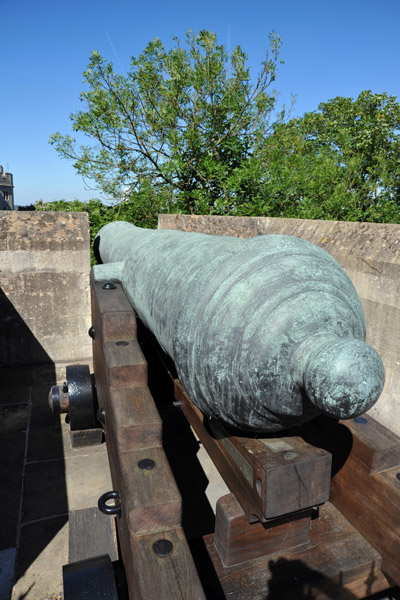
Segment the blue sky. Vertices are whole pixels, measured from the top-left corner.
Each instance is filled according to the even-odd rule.
[[[14,175],[16,205],[26,205],[39,200],[103,198],[100,192],[88,190],[69,162],[61,159],[48,143],[50,134],[57,131],[67,133],[71,132],[69,114],[80,108],[79,93],[83,89],[82,74],[94,49],[113,62],[117,71],[128,70],[130,56],[137,56],[151,39],[158,37],[170,46],[172,33],[182,39],[188,29],[208,29],[217,33],[219,42],[231,49],[240,44],[247,54],[252,73],[256,76],[259,65],[264,58],[268,42],[268,33],[274,30],[283,40],[281,55],[286,64],[280,66],[275,86],[283,101],[288,101],[291,93],[297,96],[295,114],[316,110],[319,103],[338,96],[355,97],[363,90],[369,89],[375,92],[387,92],[400,98],[400,0],[232,0],[228,2],[209,0],[191,4],[188,0],[153,1],[121,0],[108,1],[98,0],[0,0],[0,79],[1,83],[0,108],[0,164]]]

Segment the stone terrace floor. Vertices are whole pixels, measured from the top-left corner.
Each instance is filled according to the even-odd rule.
[[[68,563],[68,512],[97,506],[98,496],[112,488],[105,445],[88,448],[73,449],[70,445],[68,427],[65,422],[65,415],[53,416],[48,405],[48,395],[50,388],[55,382],[55,370],[51,367],[46,369],[28,368],[0,373],[0,600],[58,600],[63,598],[62,565]]]

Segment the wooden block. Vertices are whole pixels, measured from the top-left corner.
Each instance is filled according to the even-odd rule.
[[[119,430],[113,419],[106,418],[106,433],[107,449],[111,475],[114,489],[120,492],[122,509],[125,524],[124,535],[136,535],[166,529],[180,525],[182,506],[181,497],[163,449],[159,447],[151,447],[126,451],[122,451],[119,442]],[[141,468],[141,461],[153,461],[153,468]]]
[[[104,405],[106,413],[105,430],[113,489],[120,491],[122,509],[117,521],[121,551],[129,588],[129,596],[132,600],[146,598],[197,599],[202,600],[204,596],[191,554],[181,528],[181,498],[161,444],[161,421],[147,385],[147,365],[136,339],[136,321],[133,310],[126,298],[120,285],[115,283],[117,290],[102,290],[101,284],[94,283],[92,277],[92,322],[95,328],[93,355],[99,405]],[[165,556],[158,556],[153,549],[153,544],[163,537],[173,542],[173,551]],[[115,345],[121,341],[128,341],[129,345]]]
[[[364,415],[363,417],[339,422],[351,432],[353,438],[352,453],[368,467],[372,471],[380,471],[400,465],[400,438],[392,432],[368,415]]]
[[[110,393],[109,418],[113,419],[115,428],[117,432],[119,448],[122,453],[133,449],[137,449],[158,446],[162,446],[162,422],[160,416],[147,386],[136,387],[113,390]]]
[[[331,485],[331,500],[337,507],[380,553],[383,558],[383,570],[396,584],[400,585],[400,564],[397,557],[400,556],[400,481],[397,476],[400,471],[400,466],[397,462],[397,457],[399,438],[366,414],[367,423],[358,423],[353,420],[337,422],[330,419],[319,419],[315,426],[323,439],[327,441],[333,453],[335,467]],[[377,470],[381,467],[382,471]]]
[[[322,504],[329,499],[331,474],[331,454],[320,448],[310,445],[299,436],[286,436],[249,438],[232,436],[228,439],[247,463],[252,466],[253,474],[253,479],[249,481],[261,499],[265,518],[270,519]],[[227,443],[227,439],[221,443]]]
[[[400,472],[399,466],[380,472],[371,472],[366,465],[351,454],[342,469],[332,478],[331,499],[334,504],[381,554],[383,558],[382,570],[399,586],[400,584],[400,481],[397,476]]]
[[[114,281],[115,289],[108,290],[103,288],[105,281],[98,282],[94,282],[93,273],[91,275],[91,287],[94,300],[97,306],[97,310],[99,314],[114,312],[123,312],[132,310],[132,306],[125,294],[122,285]]]
[[[172,473],[164,452],[162,448],[148,448],[118,454],[119,463],[118,470],[120,476],[120,482],[121,500],[124,512],[128,514],[128,525],[132,534],[140,534],[163,530],[180,525],[181,521],[182,501]],[[154,461],[154,468],[140,468],[142,461]]]
[[[126,338],[117,342],[104,342],[103,346],[105,371],[107,376],[107,384],[110,389],[123,388],[131,387],[135,385],[147,385],[147,364],[136,338]]]
[[[128,585],[131,593],[129,597],[134,599],[185,600],[205,600],[204,592],[182,529],[178,527],[165,532],[161,535],[157,534],[146,535],[132,538],[131,543],[131,549],[132,561],[127,570]],[[172,546],[171,553],[163,555],[157,554],[154,548],[160,547],[168,550]]]
[[[100,335],[101,342],[108,341],[113,341],[124,340],[126,337],[131,338],[135,338],[137,334],[137,321],[133,310],[131,307],[130,311],[122,312],[111,312],[102,314],[101,325],[97,332],[95,329],[95,338]]]
[[[210,588],[205,588],[206,595],[214,600],[225,598],[232,600],[263,600],[267,598],[283,600],[299,600],[299,598],[311,598],[315,600],[329,600],[333,598],[341,600],[361,599],[390,587],[388,581],[381,571],[381,558],[379,554],[329,502],[319,508],[320,517],[311,521],[309,542],[300,546],[267,555],[265,557],[227,567],[223,565],[216,550],[212,534],[204,538],[212,562],[223,590],[223,595],[210,582]]]
[[[118,560],[118,555],[116,543],[115,526],[115,519],[101,513],[97,507],[88,508],[69,512],[69,563],[71,563],[101,555],[108,554],[113,562]]]
[[[262,522],[290,513],[300,511],[328,501],[331,473],[331,456],[329,452],[309,444],[299,437],[272,438],[260,439],[230,436],[221,428],[206,422],[203,415],[193,404],[183,390],[181,384],[176,380],[175,395],[180,402],[184,413],[230,489],[234,494],[249,520],[255,520],[254,516]],[[208,432],[211,426],[214,435]]]
[[[246,518],[240,506],[232,493],[220,498],[217,502],[214,543],[223,565],[228,566],[261,557],[267,554],[303,544],[309,542],[309,534],[312,510],[310,510],[286,517],[272,520],[265,523],[258,522],[250,524]]]
[[[70,436],[71,446],[75,448],[93,446],[102,444],[104,436],[103,429],[99,428],[94,429],[78,430],[70,430]]]

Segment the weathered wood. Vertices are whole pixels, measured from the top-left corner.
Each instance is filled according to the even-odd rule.
[[[120,480],[120,492],[124,511],[128,516],[128,526],[132,535],[136,535],[164,530],[181,525],[181,498],[163,449],[159,448],[147,448],[126,453],[118,453]],[[140,461],[154,461],[154,467],[150,469],[140,467]]]
[[[228,567],[224,567],[215,548],[213,535],[206,536],[205,541],[224,594],[220,595],[216,589],[206,589],[206,594],[214,600],[225,598],[236,600],[297,600],[301,598],[349,600],[361,599],[390,587],[387,580],[380,570],[381,558],[379,554],[342,516],[331,503],[327,503],[319,509],[320,517],[311,521],[310,540],[307,544]]]
[[[113,488],[121,493],[121,514],[117,520],[121,550],[126,573],[130,600],[149,598],[176,598],[188,600],[202,600],[204,596],[195,566],[181,528],[181,498],[161,444],[162,440],[161,420],[147,385],[147,365],[136,338],[136,321],[133,309],[129,304],[120,285],[116,284],[116,290],[102,290],[102,283],[94,283],[92,278],[92,311],[95,334],[93,345],[94,366],[99,405],[105,407],[105,431]],[[160,538],[169,538],[173,543],[173,552],[167,556],[157,556],[152,549],[152,544]]]
[[[234,494],[248,518],[252,520],[252,514],[262,521],[305,509],[322,503],[328,500],[329,494],[331,467],[331,455],[324,450],[308,444],[299,437],[268,437],[261,439],[230,436],[221,428],[204,421],[204,416],[193,404],[185,393],[180,383],[176,380],[175,389],[175,396],[181,403],[182,409],[230,489]],[[213,434],[209,433],[210,426]]]
[[[371,472],[368,467],[354,456],[350,455],[345,464],[332,480],[331,497],[334,504],[382,555],[383,559],[382,569],[396,584],[400,586],[400,482],[397,476],[400,471],[399,466],[380,472]]]
[[[329,419],[320,419],[317,425],[319,437],[326,442],[333,454],[334,466],[331,488],[331,500],[335,505],[382,555],[384,572],[398,585],[400,584],[400,563],[398,559],[400,555],[400,481],[397,476],[400,472],[400,465],[397,461],[397,450],[400,439],[366,414],[362,422],[348,421],[335,422]],[[380,464],[383,470],[377,470]]]
[[[114,282],[115,288],[111,290],[102,288],[105,282],[95,282],[93,276],[93,271],[91,274],[91,287],[96,297],[97,311],[99,315],[103,315],[104,313],[121,312],[133,313],[132,307],[124,292],[121,284],[117,282]]]
[[[106,312],[102,313],[101,326],[99,331],[95,331],[95,335],[101,335],[102,341],[115,341],[122,340],[126,338],[135,338],[137,334],[137,321],[132,309],[130,311],[120,312]]]
[[[352,454],[360,460],[372,471],[380,471],[400,465],[400,438],[395,434],[368,415],[363,417],[339,422],[351,432],[353,439]]]
[[[111,389],[122,388],[128,388],[137,385],[147,385],[147,364],[136,338],[126,338],[116,342],[114,341],[104,342],[103,347],[105,362],[106,373],[108,384]]]
[[[69,431],[71,444],[72,448],[77,448],[98,445],[100,445],[103,441],[104,434],[102,428],[94,428],[96,429],[74,430]]]
[[[110,393],[109,409],[111,413],[110,417],[113,421],[115,428],[118,432],[118,442],[120,451],[123,452],[135,449],[159,446],[162,446],[162,422],[149,390],[147,386],[134,386],[136,387],[113,390]]]
[[[108,554],[113,562],[119,559],[116,545],[115,524],[115,518],[107,516],[102,514],[96,506],[91,508],[77,510],[69,512],[69,563],[75,562],[96,556]]]
[[[322,449],[312,446],[297,436],[281,436],[274,438],[249,438],[232,436],[228,439],[243,457],[253,468],[254,473],[253,488],[261,497],[265,517],[268,519],[291,513],[321,504],[329,499],[329,495],[331,472],[331,454]]]
[[[250,524],[246,518],[243,511],[233,495],[229,494],[220,498],[217,502],[214,543],[224,567],[261,557],[267,554],[303,544],[308,543],[312,509],[297,514],[262,523],[258,522]]]
[[[181,526],[164,532],[162,536],[154,534],[132,538],[131,543],[132,567],[133,571],[134,593],[131,599],[138,600],[152,599],[157,600],[205,600],[205,596],[188,546]],[[166,540],[172,544],[172,552],[164,556],[156,554],[153,546],[161,539]]]

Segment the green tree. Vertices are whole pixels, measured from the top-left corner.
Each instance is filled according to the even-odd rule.
[[[307,113],[302,117],[275,126],[272,135],[266,137],[259,154],[265,174],[261,196],[264,200],[264,209],[269,215],[303,218],[367,221],[399,222],[400,214],[400,106],[395,97],[363,91],[356,100],[340,97],[319,105],[318,111]],[[245,212],[246,206],[242,205],[241,209]]]
[[[89,144],[79,146],[74,137],[57,133],[51,136],[50,141],[62,157],[72,160],[75,168],[84,178],[90,179],[106,194],[115,199],[128,198],[133,202],[147,202],[150,193],[162,196],[155,202],[164,209],[184,212],[225,214],[231,212],[243,197],[258,190],[260,174],[257,150],[271,126],[270,119],[283,120],[284,110],[276,115],[276,93],[268,89],[276,77],[281,42],[279,36],[271,33],[269,48],[256,81],[252,83],[245,53],[239,46],[229,55],[213,33],[204,30],[197,34],[188,31],[184,47],[174,36],[175,45],[168,51],[159,39],[154,39],[137,58],[132,58],[129,72],[124,76],[116,73],[113,65],[94,51],[84,77],[88,89],[79,96],[86,108],[71,115],[73,132],[89,137]]]

